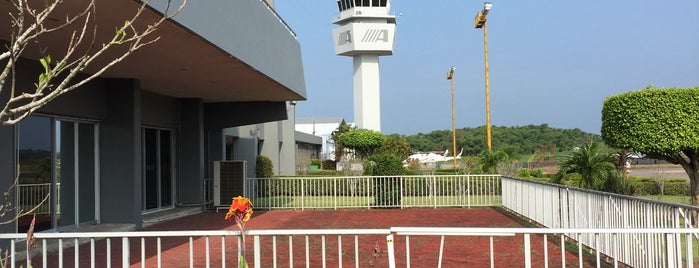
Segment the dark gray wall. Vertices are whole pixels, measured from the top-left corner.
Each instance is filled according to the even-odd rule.
[[[242,102],[220,103],[206,103],[204,107],[206,122],[205,126],[207,130],[218,130],[226,128],[254,124],[268,122],[283,120],[287,119],[286,102],[274,102],[260,101],[258,102]]]
[[[176,129],[179,125],[178,103],[177,99],[145,91],[142,91],[141,95],[142,103],[142,122],[144,126],[158,127],[172,129]]]
[[[178,156],[177,195],[178,203],[183,204],[202,204],[205,202],[204,175],[205,168],[204,163],[204,105],[202,99],[182,99],[179,101],[180,109],[180,117],[181,121],[178,142]]]
[[[216,161],[225,160],[225,139],[222,128],[221,130],[206,130],[207,138],[206,142],[207,154],[205,164],[206,162],[206,178],[213,179],[213,162]]]
[[[138,82],[130,79],[110,79],[106,81],[108,102],[106,104],[108,112],[107,116],[101,124],[100,133],[100,140],[101,168],[100,172],[101,180],[101,202],[102,222],[109,223],[135,223],[137,229],[141,227],[142,220],[141,216],[142,206],[141,194],[142,190],[142,183],[141,120],[141,102]]]
[[[15,170],[16,163],[15,162],[16,148],[15,144],[16,140],[15,133],[15,126],[0,125],[0,192],[4,192],[8,190],[12,183],[16,175]],[[16,223],[10,224],[0,225],[0,233],[12,233],[16,232]],[[9,94],[7,90],[3,90],[2,94],[0,94],[0,103],[6,103],[9,97]],[[13,214],[0,219],[1,220],[9,220],[9,218],[15,215]],[[0,244],[0,247],[4,248],[8,248],[8,244]],[[14,200],[14,192],[12,192],[10,196],[10,200]],[[0,200],[4,205],[4,200],[0,199]],[[0,42],[3,46],[5,42]]]
[[[16,175],[15,172],[15,154],[16,148],[15,143],[16,139],[14,126],[10,126],[0,125],[0,151],[0,192],[6,192],[12,184]],[[0,233],[14,233],[16,230],[16,223],[10,224],[0,225]],[[10,214],[4,218],[0,218],[3,221],[8,220],[15,214]],[[10,192],[9,200],[14,200],[14,192]],[[5,203],[5,200],[0,199],[0,203]]]
[[[87,119],[101,120],[107,117],[107,104],[109,100],[106,93],[104,80],[96,79],[79,88],[64,94],[53,100],[39,109],[38,112],[46,114]]]

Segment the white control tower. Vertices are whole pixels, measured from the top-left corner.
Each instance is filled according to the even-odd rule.
[[[393,46],[395,37],[395,16],[389,14],[391,0],[338,0],[337,4],[340,12],[339,19],[332,22],[341,26],[333,30],[333,38],[335,45],[335,51],[337,55],[353,57],[354,73],[354,118],[357,128],[374,130],[380,132],[380,90],[379,67],[379,56],[392,55]]]

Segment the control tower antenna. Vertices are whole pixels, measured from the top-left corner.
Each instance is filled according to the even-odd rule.
[[[396,21],[395,16],[389,14],[391,0],[338,0],[337,4],[340,12],[339,18],[332,22],[340,26],[332,30],[336,55],[353,57],[354,74],[353,78],[354,88],[354,118],[357,128],[374,130],[380,132],[380,90],[379,67],[379,56],[392,55],[395,36]]]

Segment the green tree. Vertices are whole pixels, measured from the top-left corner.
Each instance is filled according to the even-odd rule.
[[[602,138],[606,144],[615,148],[624,149],[643,153],[653,158],[665,160],[672,163],[681,165],[690,179],[690,195],[692,205],[699,205],[699,87],[691,88],[665,88],[659,89],[649,86],[644,90],[629,92],[611,96],[605,99],[602,111],[602,126],[601,130]]]
[[[609,171],[616,171],[614,163],[615,157],[612,153],[604,151],[600,143],[592,143],[590,144],[585,144],[571,151],[569,155],[563,157],[557,174],[554,181],[560,181],[567,175],[573,173],[580,174],[581,178],[579,182],[579,187],[594,189],[607,179]]]
[[[355,150],[355,153],[361,158],[365,158],[374,154],[383,144],[386,139],[386,136],[376,131],[364,129],[357,129],[341,134],[338,139],[340,144],[344,147],[349,148]]]
[[[378,149],[378,153],[383,154],[389,154],[395,156],[400,159],[405,159],[409,156],[410,152],[410,145],[406,139],[397,134],[393,134],[387,136],[381,147]]]

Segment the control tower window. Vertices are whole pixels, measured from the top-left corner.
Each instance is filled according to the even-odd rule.
[[[370,0],[363,0],[362,2],[362,6],[366,7],[370,7]]]
[[[337,3],[339,11],[343,11],[354,7],[355,5],[355,0],[337,0]]]
[[[372,7],[379,7],[380,5],[379,0],[372,0]]]

